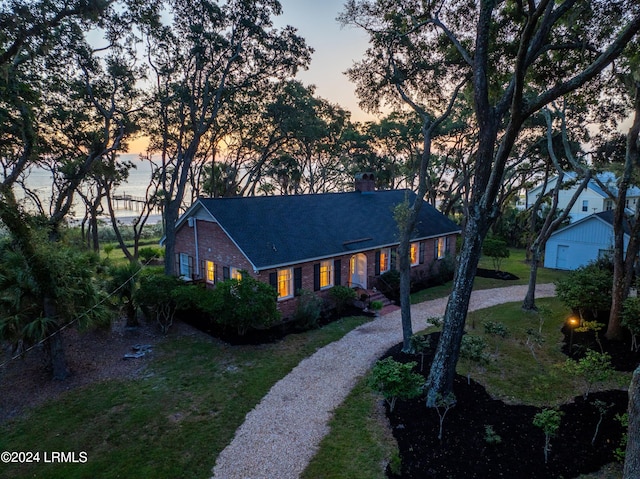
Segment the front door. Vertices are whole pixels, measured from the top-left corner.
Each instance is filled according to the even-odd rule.
[[[350,258],[350,284],[352,287],[357,286],[366,289],[367,287],[367,260],[366,255],[361,253],[355,255]]]
[[[558,245],[557,247],[556,268],[565,270],[568,269],[568,258],[569,246],[563,245]]]

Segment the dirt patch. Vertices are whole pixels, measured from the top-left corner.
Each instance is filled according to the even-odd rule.
[[[46,369],[45,349],[40,345],[28,352],[23,358],[11,360],[11,347],[6,343],[1,343],[0,363],[6,363],[0,369],[0,423],[19,416],[34,407],[59,396],[65,392],[90,384],[110,379],[125,379],[139,376],[145,369],[149,361],[154,355],[153,347],[165,338],[154,324],[143,324],[138,328],[126,329],[123,321],[117,321],[110,330],[94,330],[83,332],[70,328],[62,332],[66,356],[71,373],[70,377],[63,381],[52,380],[50,374]],[[199,333],[189,326],[182,323],[176,323],[170,331],[170,335],[187,335]],[[125,355],[135,353],[137,345],[150,346],[143,356],[132,359],[123,359]]]

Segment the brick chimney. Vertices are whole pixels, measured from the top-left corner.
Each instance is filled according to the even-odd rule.
[[[375,177],[374,173],[370,172],[364,173],[355,173],[355,190],[362,193],[371,192],[375,191]]]

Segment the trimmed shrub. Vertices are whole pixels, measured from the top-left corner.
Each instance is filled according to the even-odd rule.
[[[343,285],[337,285],[329,290],[329,295],[333,301],[335,307],[338,314],[340,314],[345,310],[347,306],[351,305],[357,298],[357,294],[355,290]]]
[[[397,399],[411,399],[417,397],[421,394],[424,383],[423,375],[413,372],[413,368],[418,364],[415,362],[411,362],[404,364],[397,361],[390,357],[377,361],[372,370],[369,383],[372,388],[383,395],[389,405],[390,411],[393,411]]]
[[[246,334],[249,329],[266,329],[277,323],[280,319],[280,314],[277,309],[277,292],[272,286],[256,280],[247,274],[243,274],[242,280],[230,279],[217,284],[213,292],[213,311],[216,322],[226,328],[234,328],[240,336]]]
[[[493,264],[495,271],[500,271],[501,264],[504,259],[510,257],[510,252],[507,245],[506,241],[498,238],[486,238],[483,244],[482,251],[483,255],[487,256],[492,258]]]

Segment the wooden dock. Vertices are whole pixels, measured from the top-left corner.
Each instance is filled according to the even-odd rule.
[[[116,195],[113,198],[116,210],[124,210],[140,212],[147,203],[147,198],[130,195],[126,194]],[[160,205],[154,205],[151,210],[153,212],[160,212]]]

